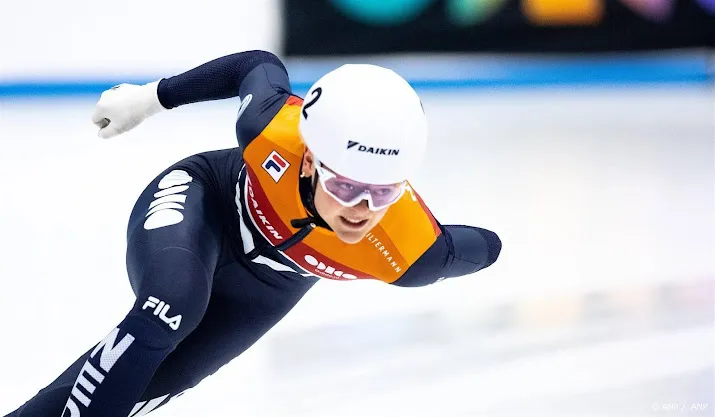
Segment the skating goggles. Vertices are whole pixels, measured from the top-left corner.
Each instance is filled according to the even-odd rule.
[[[335,173],[326,168],[316,158],[315,163],[319,181],[324,191],[345,207],[352,207],[358,204],[363,200],[367,200],[369,209],[373,211],[378,211],[385,208],[398,201],[405,191],[406,187],[406,182],[384,185],[375,185],[367,184],[351,180]]]

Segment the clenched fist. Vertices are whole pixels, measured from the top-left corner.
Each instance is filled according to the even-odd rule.
[[[161,104],[158,98],[157,91],[159,81],[143,85],[121,84],[103,92],[92,115],[92,122],[99,128],[98,137],[108,139],[128,131],[134,128],[147,118],[165,109]]]

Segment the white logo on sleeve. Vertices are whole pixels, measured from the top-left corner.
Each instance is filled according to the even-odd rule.
[[[150,204],[144,225],[145,230],[151,230],[180,223],[184,218],[183,214],[179,211],[184,209],[183,205],[186,201],[186,195],[182,194],[190,187],[184,184],[190,183],[193,179],[188,173],[182,170],[174,170],[161,179],[158,185],[160,191],[154,194],[155,200]]]
[[[237,121],[239,120],[246,109],[247,107],[250,103],[252,99],[252,94],[247,94],[241,102],[241,104],[238,111],[237,117]]]
[[[163,301],[149,295],[148,299],[143,306],[141,310],[145,310],[149,308],[155,309],[154,310],[153,314],[158,317],[164,322],[168,324],[170,328],[174,330],[178,330],[180,326],[182,317],[183,316],[179,315],[169,318],[167,315],[171,306]]]

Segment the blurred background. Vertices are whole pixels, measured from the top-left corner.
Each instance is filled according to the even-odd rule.
[[[709,0],[205,0],[199,3],[129,0],[108,7],[86,0],[28,0],[3,4],[0,19],[0,275],[3,285],[0,295],[0,415],[10,412],[54,379],[70,363],[121,321],[134,299],[124,271],[125,229],[130,210],[144,185],[168,165],[192,153],[235,146],[234,128],[238,99],[187,106],[158,115],[127,134],[109,141],[100,141],[89,118],[101,91],[121,82],[144,83],[179,73],[219,56],[251,49],[268,49],[283,58],[299,95],[324,72],[346,62],[373,62],[395,69],[419,89],[430,121],[431,144],[424,170],[414,183],[440,222],[478,225],[498,232],[504,244],[499,262],[480,273],[417,289],[394,288],[377,282],[320,282],[280,324],[237,360],[155,413],[159,416],[375,416],[715,416],[715,118],[714,89],[715,1]]]

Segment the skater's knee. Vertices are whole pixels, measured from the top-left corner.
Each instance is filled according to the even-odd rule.
[[[212,276],[198,257],[192,252],[183,248],[171,247],[162,250],[153,255],[143,274],[142,285],[137,294],[137,299],[133,309],[134,314],[147,317],[156,323],[169,334],[171,339],[178,343],[195,329],[202,319],[208,306],[211,289]]]

